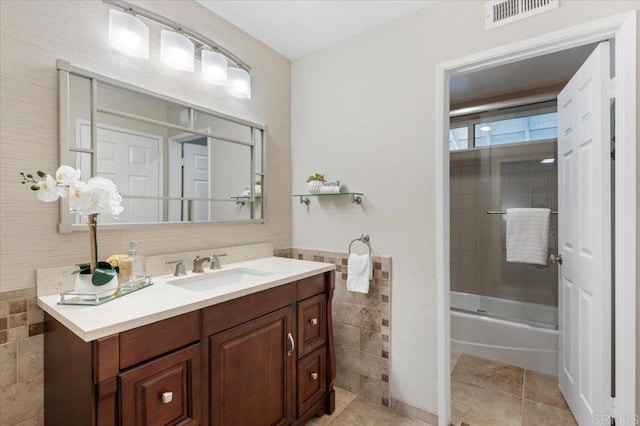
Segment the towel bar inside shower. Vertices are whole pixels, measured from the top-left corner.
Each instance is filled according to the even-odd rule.
[[[500,211],[488,210],[487,209],[486,214],[506,214],[506,212],[504,211]],[[551,211],[551,214],[558,214],[558,211]]]

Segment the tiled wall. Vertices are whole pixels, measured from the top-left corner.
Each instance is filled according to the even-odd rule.
[[[43,333],[44,329],[43,312],[36,304],[36,288],[29,289],[0,292],[0,424],[9,426],[16,425],[43,425],[44,398],[43,393]]]
[[[389,364],[390,326],[390,278],[391,258],[374,256],[374,278],[370,283],[369,294],[347,292],[346,287],[348,254],[305,249],[278,250],[275,255],[299,259],[332,263],[336,265],[336,275],[333,305],[333,321],[337,372],[335,385],[386,406],[390,406]]]
[[[557,268],[553,266],[541,268],[533,265],[506,262],[506,245],[505,241],[506,225],[506,215],[487,215],[486,210],[504,211],[513,207],[547,207],[557,210],[557,163],[541,164],[541,158],[555,158],[556,142],[546,142],[499,147],[463,152],[452,152],[450,165],[451,235],[451,289],[455,291],[557,306]],[[550,251],[557,251],[557,215],[551,215]]]

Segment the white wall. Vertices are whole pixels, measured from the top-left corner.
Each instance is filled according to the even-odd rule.
[[[313,200],[308,209],[296,203],[292,207],[294,247],[345,252],[349,241],[364,232],[370,233],[375,254],[392,256],[391,369],[391,397],[435,413],[437,412],[437,353],[435,237],[435,215],[439,207],[435,203],[435,68],[438,63],[639,7],[640,1],[561,1],[559,9],[490,31],[484,31],[484,1],[441,1],[419,11],[294,61],[292,67],[292,185],[294,193],[305,190],[304,178],[318,171],[330,179],[341,179],[353,190],[365,192],[365,202],[360,206],[337,200]]]
[[[291,247],[290,132],[290,61],[194,1],[136,1],[139,5],[183,24],[216,41],[239,56],[252,67],[252,100],[235,99],[223,88],[206,84],[198,73],[177,72],[161,63],[159,51],[159,26],[147,21],[151,29],[150,60],[144,60],[121,55],[108,45],[108,21],[110,6],[100,1],[0,1],[0,10],[0,159],[0,291],[35,287],[35,269],[80,263],[89,258],[87,233],[58,234],[58,203],[40,203],[26,185],[20,185],[19,171],[32,172],[38,169],[53,173],[59,165],[58,122],[58,83],[55,61],[60,58],[82,68],[202,107],[268,125],[267,166],[267,223],[246,225],[190,224],[120,231],[99,231],[100,258],[126,251],[130,239],[146,241],[140,248],[140,255],[151,255],[271,241],[276,249]]]

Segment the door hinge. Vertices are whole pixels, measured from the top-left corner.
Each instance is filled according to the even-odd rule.
[[[616,91],[616,83],[615,78],[614,78],[607,80],[604,84],[603,91],[604,89],[604,96],[610,99],[614,99],[616,96],[615,97]]]

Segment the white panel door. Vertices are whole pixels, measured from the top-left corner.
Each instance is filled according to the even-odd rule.
[[[205,198],[209,198],[209,149],[207,145],[185,142],[183,145],[184,166],[183,173],[183,191],[184,197]],[[203,221],[210,220],[209,203],[205,201],[193,201],[193,207],[194,211],[192,220],[197,221]],[[189,220],[188,202],[184,202],[184,207],[182,220]]]
[[[120,193],[126,195],[140,195],[158,197],[162,197],[161,168],[161,150],[162,140],[161,136],[140,134],[123,129],[98,125],[98,156],[97,160],[98,176],[110,179],[115,183]],[[124,198],[122,203],[124,210],[117,221],[106,215],[102,215],[99,219],[100,223],[109,223],[118,222],[129,223],[158,222],[162,221],[162,202],[158,200],[152,200]],[[80,128],[81,139],[90,140],[90,128],[89,124],[81,123]],[[87,175],[83,169],[83,179],[87,179]]]
[[[611,414],[610,396],[611,358],[611,210],[610,147],[610,100],[605,94],[604,90],[609,79],[609,43],[602,41],[558,96],[559,250],[564,262],[559,268],[559,386],[579,425],[592,424],[593,415]]]

